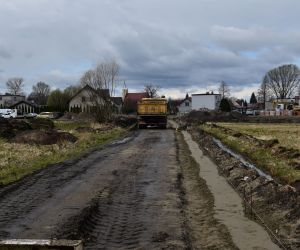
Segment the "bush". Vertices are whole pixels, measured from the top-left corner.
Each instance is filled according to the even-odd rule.
[[[221,111],[226,112],[231,112],[231,107],[229,102],[228,99],[224,98],[223,98],[220,103],[220,107],[219,107]]]

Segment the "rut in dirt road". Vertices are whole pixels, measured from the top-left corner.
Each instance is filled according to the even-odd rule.
[[[177,185],[177,178],[180,168],[176,161],[176,150],[173,130],[148,130],[139,131],[132,141],[123,144],[111,146],[91,153],[80,159],[48,167],[30,176],[15,184],[0,189],[0,238],[77,238],[84,239],[86,249],[137,248],[172,248],[181,249],[186,247],[183,237],[183,217],[180,205],[179,191]]]
[[[108,188],[102,191],[90,207],[81,215],[81,219],[77,217],[70,219],[69,225],[78,224],[78,231],[72,234],[72,227],[65,225],[67,229],[70,228],[71,232],[70,238],[86,238],[86,249],[92,249],[135,248],[139,247],[148,248],[174,247],[179,248],[184,248],[184,244],[181,239],[182,237],[182,218],[178,206],[179,202],[178,191],[175,187],[179,168],[176,164],[175,157],[174,137],[172,135],[172,131],[164,132],[164,136],[159,130],[142,132],[142,138],[137,138],[135,145],[129,147],[118,155],[122,161],[123,168],[113,172],[115,177],[111,182]],[[67,230],[62,234],[68,235]],[[168,234],[172,231],[172,235]]]

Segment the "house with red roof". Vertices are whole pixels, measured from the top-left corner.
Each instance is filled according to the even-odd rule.
[[[137,111],[137,105],[138,101],[139,101],[143,98],[149,98],[149,96],[147,92],[141,92],[129,93],[127,89],[123,90],[123,112],[126,113],[136,113]]]

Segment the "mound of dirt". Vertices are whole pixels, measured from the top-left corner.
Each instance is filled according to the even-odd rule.
[[[43,130],[43,129],[47,130],[51,130],[54,128],[54,124],[52,120],[46,119],[32,119],[28,120],[10,119],[0,119],[0,137],[4,138],[9,139],[14,137],[21,132],[33,130],[38,129]]]
[[[77,141],[77,138],[71,134],[66,132],[59,132],[52,130],[53,131],[33,130],[31,131],[25,131],[18,134],[12,139],[11,138],[11,142],[20,143],[32,144],[45,145],[58,144],[65,141],[73,143]]]
[[[237,112],[230,112],[212,111],[192,111],[184,118],[188,121],[187,122],[211,122],[222,122],[237,121],[243,119],[244,116],[241,114]]]
[[[124,127],[128,127],[133,125],[137,123],[137,118],[136,116],[128,115],[116,115],[118,116],[114,116],[113,121],[113,123],[117,126]]]
[[[2,137],[8,139],[14,137],[18,132],[23,131],[30,130],[32,129],[30,125],[26,121],[22,120],[10,119],[0,119],[0,137]]]

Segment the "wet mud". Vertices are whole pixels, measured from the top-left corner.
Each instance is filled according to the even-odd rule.
[[[218,169],[217,165],[204,155],[198,144],[194,141],[189,133],[185,131],[183,131],[184,138],[188,145],[193,157],[200,167],[200,175],[206,182],[214,197],[215,215],[217,219],[226,225],[232,237],[234,243],[241,249],[281,249],[273,243],[265,230],[258,224],[245,217],[241,198],[232,188],[223,177],[218,174]]]

